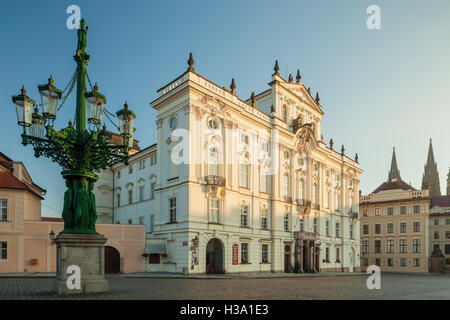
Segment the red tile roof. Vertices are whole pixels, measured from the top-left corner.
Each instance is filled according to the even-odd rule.
[[[395,180],[397,181],[386,182],[382,183],[379,187],[372,192],[373,193],[377,193],[381,191],[388,190],[398,189],[407,190],[417,190],[402,180]]]
[[[22,182],[14,176],[11,172],[7,171],[0,171],[0,188],[2,188],[24,190],[28,191],[39,197],[43,199],[42,195],[39,194],[31,188]]]
[[[450,207],[450,195],[445,195],[443,196],[435,196],[431,198],[431,206],[432,208],[436,206],[441,207]]]

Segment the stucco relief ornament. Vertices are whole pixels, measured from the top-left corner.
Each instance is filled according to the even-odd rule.
[[[297,143],[296,145],[296,149],[299,154],[299,155],[303,155],[305,153],[307,145],[312,134],[312,128],[311,124],[303,124],[298,130],[296,136]]]

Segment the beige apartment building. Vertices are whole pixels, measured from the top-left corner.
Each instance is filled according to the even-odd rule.
[[[387,182],[382,183],[378,188],[368,195],[360,196],[361,230],[361,265],[363,271],[370,265],[377,265],[385,272],[428,272],[428,258],[430,254],[428,219],[431,198],[427,189],[417,190],[402,180],[397,166],[394,148],[391,168]]]

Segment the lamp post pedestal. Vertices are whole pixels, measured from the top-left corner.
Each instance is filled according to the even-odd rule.
[[[108,292],[109,286],[104,274],[104,246],[107,240],[103,235],[97,234],[85,234],[61,233],[56,237],[55,242],[57,246],[57,273],[54,288],[55,293],[60,294],[91,293]]]

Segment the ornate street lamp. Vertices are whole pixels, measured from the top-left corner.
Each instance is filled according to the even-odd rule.
[[[31,126],[32,120],[32,114],[33,106],[35,105],[35,101],[30,98],[26,95],[26,91],[24,87],[21,88],[21,94],[12,97],[12,100],[16,107],[16,112],[18,121],[18,125],[23,126],[25,132],[25,127]]]
[[[130,147],[130,141],[135,133],[134,124],[135,114],[126,106],[117,113],[119,124],[120,133],[123,138],[123,145],[112,144],[111,140],[107,137],[105,124],[99,131],[105,109],[106,97],[98,92],[98,85],[92,87],[86,69],[90,56],[86,53],[87,31],[84,19],[82,19],[78,31],[78,45],[74,59],[77,65],[75,73],[64,91],[56,89],[52,75],[46,84],[38,86],[42,102],[42,116],[37,108],[33,111],[35,102],[26,95],[26,90],[22,87],[21,94],[12,97],[16,110],[19,125],[24,127],[22,137],[22,145],[32,144],[36,157],[44,156],[59,164],[63,169],[61,173],[66,182],[67,189],[64,196],[64,207],[62,215],[64,220],[64,229],[61,233],[96,234],[95,225],[97,218],[95,197],[92,191],[94,183],[98,180],[97,172],[119,162],[128,163],[128,154]],[[69,126],[58,131],[53,128],[58,108],[62,107],[74,88],[76,84],[76,94],[75,127],[70,120]],[[86,87],[88,81],[92,91],[87,92]],[[86,121],[93,126],[86,128]]]
[[[43,139],[45,135],[45,118],[40,115],[39,113],[39,109],[35,107],[33,115],[32,116],[31,127],[30,125],[29,132],[30,136]]]
[[[56,114],[58,106],[59,101],[63,93],[53,85],[55,83],[51,75],[47,84],[38,85],[38,89],[40,93],[41,97],[42,105],[42,113],[44,118],[52,120],[56,119]]]
[[[135,130],[134,127],[134,120],[136,117],[134,113],[130,110],[128,109],[128,105],[126,101],[123,109],[119,110],[116,114],[118,118],[119,124],[119,130],[121,135],[123,139],[123,144],[126,145],[130,146],[130,140],[134,135]]]
[[[94,90],[85,94],[87,105],[88,122],[98,127],[101,123],[102,118],[104,109],[104,105],[106,102],[105,96],[98,92],[98,87],[95,83]]]

